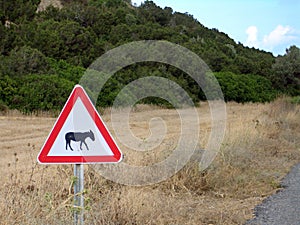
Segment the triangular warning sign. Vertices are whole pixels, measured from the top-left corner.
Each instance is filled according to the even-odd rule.
[[[122,158],[122,154],[105,125],[97,111],[86,93],[80,85],[76,85],[73,90],[47,139],[38,156],[39,163],[70,164],[93,163],[115,163],[120,162]]]

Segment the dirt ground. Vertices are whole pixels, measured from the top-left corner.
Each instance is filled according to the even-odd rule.
[[[266,197],[280,188],[279,181],[289,170],[291,166],[300,161],[300,124],[299,107],[290,104],[285,100],[279,100],[273,103],[261,104],[247,104],[227,103],[227,114],[226,135],[220,152],[211,166],[205,171],[199,171],[197,166],[193,165],[187,166],[174,176],[160,183],[148,186],[134,187],[118,184],[105,179],[96,172],[93,166],[85,166],[86,184],[86,224],[242,224],[253,216],[253,208]],[[0,146],[1,154],[0,163],[2,183],[0,190],[0,224],[67,224],[72,222],[72,165],[41,165],[37,163],[36,158],[56,119],[49,116],[23,116],[15,112],[10,113],[0,117]],[[151,118],[160,117],[168,129],[164,140],[159,146],[148,154],[134,151],[128,146],[122,144],[112,132],[128,163],[147,165],[161,159],[160,154],[164,151],[172,151],[179,136],[180,130],[180,121],[176,110],[145,106],[139,106],[132,110],[130,117],[130,127],[132,132],[141,139],[146,138],[150,135],[149,128],[149,122]],[[209,105],[203,101],[197,109],[200,116],[200,131],[198,148],[205,149],[211,128]],[[110,110],[103,110],[102,117],[108,128],[112,131]]]

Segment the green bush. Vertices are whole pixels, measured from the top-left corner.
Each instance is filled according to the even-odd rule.
[[[42,110],[48,111],[55,110],[61,110],[65,103],[73,88],[75,83],[65,79],[59,77],[55,75],[30,75],[20,80],[18,95],[14,99],[12,103],[12,107],[16,108],[25,113]]]
[[[30,47],[28,46],[24,46],[19,48],[17,47],[10,52],[8,57],[3,57],[1,61],[2,61],[0,67],[0,73],[4,74],[5,75],[9,75],[10,77],[17,78],[24,76],[28,74],[41,74],[46,73],[49,69],[49,67],[46,56],[38,50]]]
[[[296,104],[300,104],[300,96],[296,96],[291,98],[291,103]]]
[[[0,112],[6,113],[9,109],[9,108],[1,99],[0,101]]]
[[[78,83],[80,79],[84,73],[85,72],[85,68],[78,66],[74,66],[70,64],[63,60],[56,61],[55,59],[50,58],[49,57],[48,62],[51,68],[50,71],[51,75],[52,74],[58,75],[58,77],[66,79],[73,82]]]
[[[272,88],[272,84],[270,80],[261,76],[255,75],[245,75],[241,74],[237,75],[230,72],[220,72],[218,73],[214,73],[220,85],[223,92],[225,101],[234,101],[242,103],[247,102],[265,102],[272,101],[276,96],[276,91]]]
[[[7,76],[5,76],[0,78],[0,100],[2,105],[9,106],[12,102],[14,98],[17,93],[17,82],[9,77]]]

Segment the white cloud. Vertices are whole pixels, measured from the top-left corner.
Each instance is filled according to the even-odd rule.
[[[263,36],[264,37],[260,39],[258,33],[258,28],[255,26],[249,26],[246,31],[247,37],[245,44],[250,47],[254,47],[260,49],[261,49],[272,52],[276,55],[277,54],[281,54],[285,52],[285,49],[294,44],[299,43],[300,39],[300,31],[295,30],[295,29],[290,26],[286,26],[278,25],[275,29],[268,34]]]
[[[247,36],[246,45],[252,47],[258,47],[258,42],[257,38],[258,30],[256,26],[249,26],[246,31]]]
[[[264,36],[263,40],[263,44],[264,46],[272,48],[282,44],[287,43],[291,41],[296,39],[296,37],[294,34],[294,29],[289,26],[285,26],[279,25],[269,34]]]
[[[134,5],[139,6],[145,1],[143,0],[131,0],[133,6]]]

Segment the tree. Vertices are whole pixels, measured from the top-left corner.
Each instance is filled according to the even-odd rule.
[[[17,93],[18,89],[17,90],[17,85],[16,81],[12,79],[7,76],[5,76],[0,78],[0,103],[3,103],[8,106],[11,105],[12,102],[14,97]]]
[[[38,74],[45,73],[49,70],[49,65],[45,56],[38,50],[32,48],[28,46],[24,46],[20,48],[15,48],[15,49],[11,51],[9,57],[5,57],[0,66],[0,73],[15,78],[21,77],[28,74]]]
[[[272,68],[273,72],[271,79],[275,87],[283,91],[287,91],[290,94],[295,95],[299,95],[300,93],[300,50],[299,48],[295,46],[291,46],[290,48],[286,50],[286,54],[277,58],[275,63]]]
[[[234,101],[243,103],[246,102],[264,102],[273,100],[276,96],[276,92],[272,87],[271,81],[264,77],[256,75],[234,74],[230,72],[220,72],[218,73],[214,73],[220,85],[226,101]]]
[[[52,19],[51,20],[47,20],[39,24],[36,31],[32,41],[32,45],[39,50],[49,57],[54,58],[58,60],[61,59],[65,60],[74,65],[81,65],[87,67],[94,60],[95,56],[95,52],[94,48],[96,43],[97,43],[95,34],[91,28],[86,28],[82,26],[78,23],[74,21],[64,20],[59,22]]]
[[[50,111],[48,110],[61,110],[69,95],[71,91],[75,84],[72,82],[54,75],[43,75],[45,76],[37,75],[30,75],[20,80],[18,95],[14,99],[12,103],[12,107],[20,110],[27,113],[40,110]]]
[[[172,9],[168,7],[164,9],[163,9],[158,6],[152,1],[146,0],[140,7],[139,9],[140,17],[143,18],[144,22],[154,22],[159,24],[162,26],[167,26],[169,23],[170,22],[173,10]]]
[[[15,26],[10,27],[12,28],[6,28],[1,22],[0,24],[0,54],[6,56],[8,56],[10,52],[17,44],[16,37],[17,39],[17,30]]]
[[[5,16],[5,18],[17,24],[25,20],[31,20],[34,18],[37,7],[40,1],[41,0],[26,0],[28,1],[20,0],[9,1],[5,0],[0,0],[0,3],[2,12],[1,14]]]

